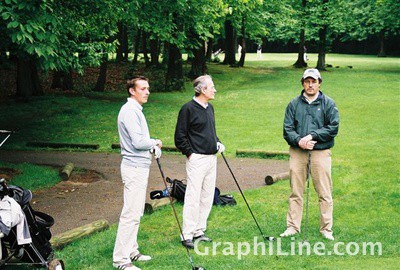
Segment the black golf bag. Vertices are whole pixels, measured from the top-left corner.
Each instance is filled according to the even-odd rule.
[[[167,189],[165,190],[160,190],[152,191],[150,194],[151,199],[158,199],[169,196],[168,195],[169,192],[173,198],[180,202],[184,202],[184,200],[186,189],[186,184],[185,184],[180,180],[175,179],[173,180],[167,177],[166,181],[172,185]],[[236,205],[236,202],[232,195],[228,194],[222,195],[221,196],[219,188],[215,187],[215,191],[214,196],[213,205],[222,205],[220,206],[229,205]]]
[[[1,201],[6,196],[13,199],[19,204],[28,224],[29,232],[32,242],[28,244],[19,245],[17,239],[18,234],[16,226],[12,227],[9,231],[5,230],[1,239],[0,269],[2,265],[16,265],[25,264],[43,267],[52,270],[60,270],[64,269],[63,261],[55,259],[54,253],[50,241],[52,235],[50,229],[50,227],[54,224],[54,220],[51,216],[33,209],[30,204],[32,197],[31,191],[15,186],[7,186],[5,179],[0,179],[0,197]]]

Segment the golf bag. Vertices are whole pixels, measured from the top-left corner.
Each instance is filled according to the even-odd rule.
[[[27,240],[23,244],[19,244],[21,237],[21,229],[23,226],[18,225],[7,228],[7,211],[10,209],[0,209],[0,229],[2,238],[0,240],[1,247],[0,250],[0,269],[2,265],[25,264],[38,266],[53,270],[60,270],[64,269],[63,262],[55,259],[54,252],[50,243],[51,235],[50,227],[54,224],[54,220],[51,216],[33,209],[30,204],[32,197],[31,191],[15,186],[7,186],[4,179],[0,179],[0,198],[1,202],[8,202],[15,203],[20,206],[16,208],[11,208],[11,216],[18,214],[22,215],[23,221],[27,226],[24,234]],[[14,213],[19,210],[22,213]],[[6,221],[4,224],[1,220]]]
[[[171,184],[169,188],[164,190],[160,190],[152,191],[150,194],[151,199],[158,199],[169,196],[168,195],[169,192],[173,198],[180,202],[184,202],[185,195],[186,189],[186,184],[185,184],[180,180],[175,179],[173,180],[167,177],[166,181]],[[221,195],[220,192],[219,188],[215,187],[213,205],[219,205],[223,206],[228,205],[236,205],[236,201],[233,197],[233,196],[229,194]]]

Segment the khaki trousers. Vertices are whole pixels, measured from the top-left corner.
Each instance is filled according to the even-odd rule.
[[[320,233],[325,232],[332,233],[333,219],[332,179],[331,174],[331,152],[328,148],[327,150],[311,150],[311,177],[313,182],[314,188],[318,195],[320,214]],[[291,147],[289,150],[290,156],[290,179],[291,193],[289,199],[289,209],[287,215],[287,228],[300,232],[303,208],[303,194],[306,187],[307,172],[307,168],[309,152],[298,148]]]
[[[141,216],[143,216],[146,196],[146,192],[149,174],[149,168],[134,167],[121,164],[121,175],[124,186],[124,203],[120,217],[113,255],[113,263],[116,265],[122,265],[131,262],[130,255],[138,253],[138,247],[137,238]]]
[[[207,220],[212,208],[215,190],[217,166],[217,159],[216,155],[205,155],[193,153],[186,162],[187,182],[183,210],[183,237],[185,240],[202,235],[206,231],[207,225]]]

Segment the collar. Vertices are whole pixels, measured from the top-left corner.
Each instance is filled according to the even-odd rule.
[[[132,108],[141,110],[142,112],[143,108],[134,98],[132,98],[128,97],[127,100],[128,105]]]
[[[206,108],[210,105],[207,103],[205,104],[201,102],[200,102],[194,95],[193,100],[203,107],[203,108],[208,109]]]

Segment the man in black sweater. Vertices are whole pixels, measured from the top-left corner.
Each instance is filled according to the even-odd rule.
[[[187,180],[183,212],[183,227],[182,244],[189,248],[194,248],[193,240],[211,242],[212,240],[205,235],[207,224],[207,220],[211,210],[214,196],[216,178],[217,162],[216,153],[225,151],[225,147],[219,140],[216,134],[214,112],[213,106],[208,102],[214,99],[216,91],[212,79],[208,74],[197,78],[193,83],[195,94],[194,98],[190,101],[182,106],[178,118],[175,133],[175,145],[182,153],[187,156],[186,164]]]

